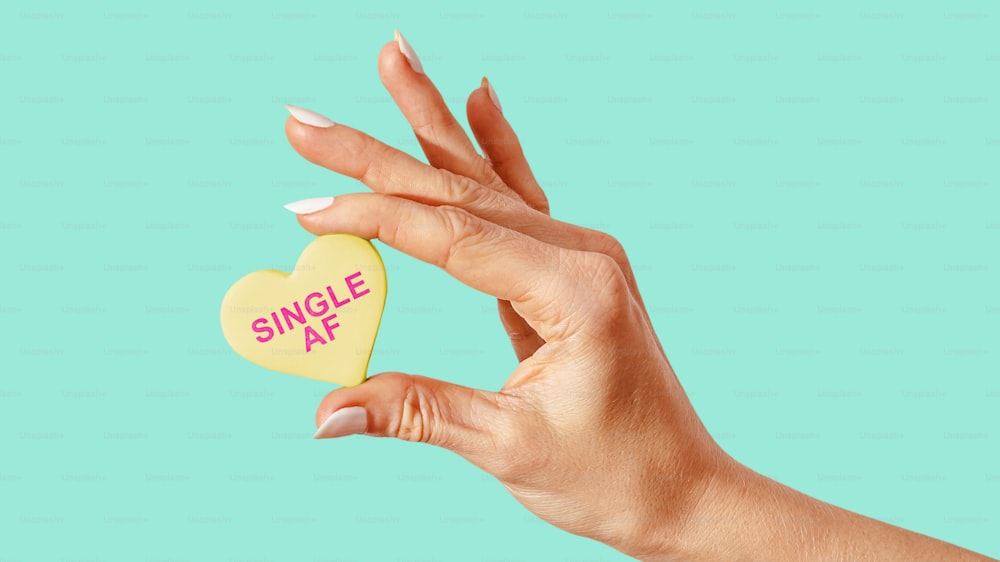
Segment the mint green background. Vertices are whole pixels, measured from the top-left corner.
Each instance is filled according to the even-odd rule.
[[[489,75],[560,218],[610,231],[628,248],[659,335],[699,413],[727,451],[758,471],[835,504],[999,556],[1000,471],[998,467],[1000,206],[1000,50],[995,3],[964,1],[917,8],[906,2],[881,2],[870,7],[768,2],[752,9],[738,2],[621,3],[595,8],[450,2],[431,9],[398,0],[366,7],[330,2],[284,2],[265,7],[187,1],[168,7],[128,3],[6,3],[0,11],[0,239],[3,251],[0,303],[0,560],[620,560],[620,553],[546,525],[519,506],[496,482],[448,451],[376,438],[313,442],[313,411],[328,385],[264,371],[229,352],[218,326],[218,303],[231,282],[255,268],[289,268],[310,237],[280,205],[292,200],[364,189],[302,160],[285,142],[283,102],[310,107],[417,155],[420,149],[376,77],[375,54],[398,26],[463,122],[465,96]],[[381,244],[391,291],[371,369],[415,372],[494,389],[515,365],[490,299]]]

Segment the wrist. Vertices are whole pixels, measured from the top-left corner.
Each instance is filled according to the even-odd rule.
[[[741,559],[754,554],[763,546],[781,538],[768,536],[772,530],[768,524],[766,512],[773,508],[783,509],[777,505],[785,500],[779,488],[785,488],[776,482],[727,457],[727,462],[711,475],[699,493],[698,500],[686,514],[682,526],[676,528],[672,543],[663,555],[656,553],[640,559],[650,561],[713,561],[723,559]],[[755,536],[747,536],[747,532]]]
[[[642,503],[655,506],[652,510],[639,511],[627,535],[620,543],[610,545],[625,553],[640,560],[653,562],[683,560],[718,560],[717,548],[720,527],[731,527],[735,513],[733,508],[742,502],[748,488],[766,486],[773,482],[737,462],[718,448],[682,469],[669,471],[647,479],[650,486],[643,487]]]

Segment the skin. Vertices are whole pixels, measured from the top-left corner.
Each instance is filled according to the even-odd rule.
[[[642,560],[991,560],[967,550],[823,503],[764,477],[734,460],[711,438],[689,402],[651,325],[623,248],[611,235],[552,219],[545,194],[535,180],[511,126],[490,99],[485,85],[471,92],[467,105],[468,121],[484,156],[480,156],[428,77],[413,71],[393,41],[381,49],[377,67],[382,81],[416,134],[428,165],[344,124],[319,129],[288,118],[285,127],[289,142],[306,160],[361,181],[371,192],[338,196],[329,208],[297,218],[313,234],[340,232],[371,238],[439,267],[470,287],[497,297],[500,316],[520,363],[498,393],[397,372],[378,374],[360,386],[335,390],[323,399],[316,413],[317,426],[342,407],[362,406],[367,414],[367,435],[423,442],[450,449],[497,478],[527,509],[559,528],[597,540]]]

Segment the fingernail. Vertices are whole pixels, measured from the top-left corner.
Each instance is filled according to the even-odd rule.
[[[394,37],[401,52],[407,60],[412,69],[419,74],[424,74],[422,65],[417,55],[412,47],[399,31],[395,28],[394,33]]]
[[[339,409],[326,419],[316,432],[313,437],[317,439],[333,438],[356,434],[360,434],[365,432],[367,428],[367,415],[365,409],[359,406],[353,406]]]
[[[320,114],[304,108],[288,104],[284,104],[286,108],[297,121],[304,124],[322,128],[330,128],[336,124],[324,116]]]
[[[297,214],[307,214],[317,212],[330,206],[334,202],[334,197],[320,197],[305,199],[286,204],[283,207]]]
[[[488,92],[489,97],[498,110],[502,112],[502,108],[500,102],[494,89],[492,85],[486,77],[484,76],[481,83],[481,87],[486,87]]]

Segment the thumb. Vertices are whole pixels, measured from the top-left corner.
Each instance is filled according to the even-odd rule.
[[[356,434],[395,438],[415,442],[423,442],[451,450],[491,473],[504,454],[503,445],[512,441],[503,437],[510,433],[512,411],[504,408],[497,393],[466,387],[427,377],[392,372],[375,375],[360,385],[338,389],[328,394],[319,405],[316,415],[318,430],[314,437],[320,439]]]

